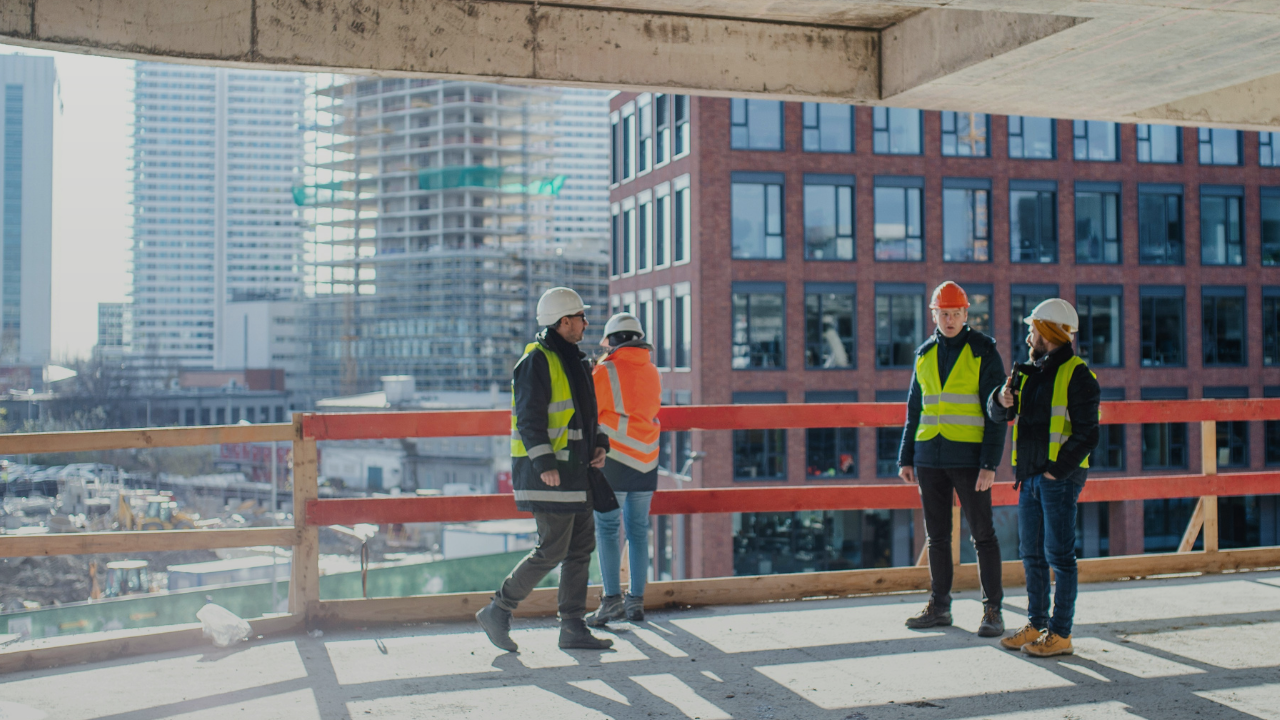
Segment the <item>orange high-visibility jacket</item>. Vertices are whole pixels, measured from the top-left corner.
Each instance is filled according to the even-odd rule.
[[[624,346],[616,349],[594,368],[593,376],[598,406],[599,427],[610,439],[609,458],[641,472],[656,470],[658,464],[660,427],[657,417],[660,406],[661,381],[658,370],[651,361],[648,346]]]

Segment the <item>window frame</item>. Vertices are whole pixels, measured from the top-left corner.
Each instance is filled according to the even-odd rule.
[[[1139,318],[1140,368],[1184,368],[1188,366],[1186,294],[1184,286],[1139,286]],[[1180,301],[1179,324],[1180,362],[1155,362],[1154,358],[1157,335],[1155,319],[1151,318],[1151,336],[1148,338],[1148,319],[1147,300],[1152,301],[1152,313],[1155,308],[1154,300],[1175,299]],[[1153,357],[1149,362],[1147,355],[1149,346]]]
[[[737,356],[731,353],[730,367],[734,372],[783,371],[787,370],[787,322],[786,283],[766,282],[733,282],[731,288],[731,319],[729,326],[731,351],[742,345],[735,340],[738,320],[738,296],[745,297],[746,325],[747,336],[745,344],[748,350],[746,357],[750,364],[745,367],[733,367],[733,361]],[[754,365],[755,357],[750,349],[757,344],[752,332],[752,298],[757,296],[778,296],[781,315],[779,334],[777,341],[776,365]]]
[[[1269,131],[1267,132],[1259,132],[1259,167],[1280,167],[1280,135],[1280,131]],[[1271,162],[1264,162],[1264,157],[1269,157]]]
[[[1124,285],[1076,285],[1075,303],[1080,319],[1080,330],[1077,334],[1077,345],[1080,355],[1091,367],[1104,368],[1121,368],[1125,366],[1124,344],[1125,340],[1124,325]],[[1086,357],[1083,331],[1087,317],[1093,319],[1093,298],[1116,298],[1117,314],[1113,321],[1117,329],[1117,337],[1115,341],[1118,359],[1116,363],[1097,362],[1091,355]],[[1090,340],[1089,345],[1091,349],[1094,341]],[[1087,299],[1088,309],[1084,309]]]
[[[786,231],[785,200],[786,194],[785,175],[781,173],[766,173],[732,172],[730,187],[730,259],[735,260],[762,261],[786,261]],[[735,220],[737,209],[735,201],[736,188],[741,185],[758,185],[762,187],[763,201],[762,211],[763,254],[759,256],[741,255],[738,249],[738,240],[735,236]],[[777,199],[776,213],[778,234],[771,234],[768,229],[772,226],[771,217],[771,193],[776,193]],[[770,238],[777,238],[778,255],[770,256]]]
[[[1007,130],[1008,138],[1007,156],[1011,159],[1042,161],[1050,161],[1057,160],[1057,120],[1053,118],[1046,118],[1034,116],[1009,115],[1007,119]],[[1041,120],[1048,121],[1050,132],[1049,142],[1050,152],[1049,157],[1027,157],[1025,122],[1028,118],[1035,120]],[[1014,143],[1015,139],[1022,143],[1022,151],[1018,154],[1014,153]]]
[[[731,440],[732,454],[732,476],[734,482],[752,482],[759,481],[772,482],[785,481],[788,476],[788,434],[786,429],[757,429],[755,430],[734,430]],[[767,465],[770,457],[782,472],[777,475],[745,476],[738,473],[739,446],[745,442],[752,442],[748,439],[751,433],[759,433],[762,447],[762,465]],[[785,390],[779,392],[734,392],[732,398],[734,404],[787,403]],[[769,449],[772,440],[773,452]]]
[[[943,157],[978,158],[989,158],[991,154],[991,116],[987,113],[961,113],[957,111],[940,111],[940,137],[939,141],[940,153]],[[964,154],[957,152],[947,152],[947,141],[948,135],[954,139],[956,148],[961,147],[958,131],[958,120],[961,114],[969,116],[971,128],[976,115],[980,115],[984,117],[985,130],[983,142],[985,152],[981,154]],[[952,130],[947,129],[947,118],[951,118]]]
[[[890,329],[890,337],[884,342],[880,335],[879,301],[881,297],[889,298],[889,323],[891,328],[894,320],[892,297],[916,298],[920,321],[917,330],[917,338],[910,350],[910,356],[914,358],[914,349],[922,343],[927,335],[926,331],[928,322],[926,309],[925,288],[923,284],[911,283],[876,283],[874,292],[875,304],[871,310],[875,319],[874,337],[875,349],[874,369],[879,370],[896,370],[909,369],[915,365],[911,357],[905,364],[881,364],[881,347],[888,345],[891,356],[894,343],[892,329]]]
[[[944,177],[942,181],[942,254],[944,263],[965,264],[988,264],[993,262],[993,248],[991,235],[992,217],[991,201],[992,197],[991,180],[981,178],[966,178]],[[971,253],[981,240],[986,242],[986,259],[950,259],[947,255],[948,224],[947,205],[947,195],[954,192],[966,193],[965,203],[969,206],[970,218],[969,239]],[[979,222],[977,203],[979,193],[984,195],[985,237],[979,237]]]
[[[676,266],[691,263],[693,225],[691,217],[692,211],[690,176],[686,174],[672,180],[672,205],[671,209],[672,223],[672,236],[671,265]]]
[[[653,271],[653,199],[651,190],[645,190],[636,195],[635,268],[635,274],[644,274]]]
[[[621,201],[621,213],[622,217],[621,224],[622,233],[621,240],[622,260],[620,277],[629,277],[635,275],[636,271],[635,243],[636,223],[636,211],[635,202],[636,198],[632,196]]]
[[[668,93],[655,93],[653,97],[654,137],[654,169],[660,168],[668,164],[671,160],[672,125],[671,120],[672,111],[671,104],[672,95]]]
[[[648,93],[643,93],[637,97],[636,121],[637,125],[636,165],[637,169],[636,178],[645,175],[653,170],[653,118],[652,95]]]
[[[1217,421],[1215,428],[1215,450],[1218,468],[1245,469],[1252,467],[1250,448],[1250,430],[1248,421]],[[1202,399],[1247,399],[1249,395],[1249,388],[1245,386],[1203,386],[1202,391]],[[1233,448],[1239,448],[1244,462],[1221,461],[1222,450],[1227,449],[1229,459]],[[1238,444],[1234,443],[1231,434],[1234,429],[1242,431]]]
[[[1183,136],[1182,127],[1147,123],[1136,124],[1136,155],[1138,163],[1149,164],[1156,164],[1175,165],[1183,163]],[[1151,155],[1151,127],[1171,127],[1175,132],[1176,159],[1171,161],[1150,159]],[[1143,145],[1145,142],[1148,159],[1142,160]],[[1144,127],[1146,131],[1147,137],[1143,137]]]
[[[620,111],[611,111],[610,116],[611,167],[610,182],[610,187],[616,187],[622,182],[621,163],[621,134]]]
[[[619,201],[610,204],[611,218],[611,258],[610,269],[612,278],[618,278],[622,276],[621,269],[622,265],[621,260],[622,256],[621,237],[621,213]]]
[[[1119,123],[1107,121],[1072,120],[1073,144],[1073,160],[1079,162],[1119,162],[1122,157],[1122,150]],[[1093,140],[1092,131],[1096,123],[1104,123],[1109,124],[1115,151],[1114,157],[1107,159],[1096,159],[1089,156],[1089,149]],[[1079,151],[1081,142],[1083,142],[1085,150],[1083,158]]]
[[[1198,165],[1205,166],[1238,167],[1244,165],[1243,140],[1243,131],[1217,128],[1197,128]],[[1213,161],[1214,149],[1217,145],[1214,134],[1216,132],[1230,132],[1234,133],[1236,148],[1236,163],[1221,163]],[[1209,152],[1210,162],[1205,162],[1206,146]]]
[[[1244,198],[1244,186],[1201,185],[1199,189],[1200,205],[1200,238],[1201,254],[1200,261],[1202,266],[1217,266],[1221,267],[1244,266],[1247,255],[1244,222],[1245,213]],[[1235,243],[1224,237],[1223,253],[1225,258],[1224,262],[1210,262],[1205,259],[1208,248],[1206,243],[1207,221],[1206,204],[1218,198],[1222,199],[1225,204],[1226,233],[1229,235],[1231,206],[1234,199],[1237,220],[1235,226],[1237,238]],[[1238,245],[1238,262],[1230,262],[1232,245]]]
[[[804,192],[802,196],[803,208],[804,260],[815,262],[856,262],[857,258],[857,205],[856,178],[852,175],[838,175],[806,173],[803,177]],[[817,258],[811,256],[809,236],[809,208],[809,187],[833,187],[835,195],[833,208],[836,214],[835,224],[836,232],[834,239],[837,249],[836,257],[828,258]],[[848,209],[850,214],[848,220],[849,234],[846,238],[839,233],[841,209],[840,196],[841,189],[848,189],[849,203]],[[840,242],[847,238],[850,250],[849,257],[839,257]]]
[[[635,109],[637,104],[633,101],[624,105],[621,111],[622,133],[622,185],[636,178],[636,118]]]
[[[654,322],[652,342],[654,349],[654,363],[661,373],[672,369],[674,363],[672,337],[672,309],[674,305],[670,286],[661,286],[654,289]]]
[[[1185,199],[1182,184],[1153,184],[1139,183],[1138,188],[1138,265],[1154,265],[1181,266],[1186,264],[1186,222]],[[1143,208],[1143,197],[1160,197],[1163,204],[1165,245],[1166,255],[1169,248],[1168,229],[1169,224],[1168,213],[1171,201],[1176,202],[1178,213],[1179,244],[1178,249],[1178,257],[1176,261],[1166,261],[1153,260],[1143,249],[1149,247],[1144,241]]]
[[[764,100],[744,98],[730,98],[730,141],[729,150],[734,151],[767,152],[785,152],[785,103],[777,100]],[[775,103],[777,107],[778,119],[778,126],[777,147],[752,147],[751,142],[751,123],[752,107],[761,107],[753,103]],[[745,147],[736,145],[734,139],[734,131],[738,128],[743,128],[747,138]],[[743,115],[741,123],[734,120],[739,107]]]
[[[854,106],[837,103],[802,102],[802,151],[816,153],[856,154],[856,114]],[[849,138],[849,150],[826,149],[822,147],[822,113],[820,108],[824,105],[846,108],[848,112]],[[818,141],[816,149],[809,149],[808,137],[811,130],[817,133]],[[810,120],[810,108],[814,110],[811,124]]]
[[[846,479],[856,479],[859,475],[859,467],[861,461],[859,443],[860,439],[857,426],[849,428],[806,428],[805,433],[805,479],[812,481]],[[838,455],[842,439],[849,440],[849,438],[841,433],[851,433],[851,444],[853,451],[852,473],[838,473],[831,475],[812,475],[809,471],[812,466],[810,453],[812,438],[815,432],[832,432],[835,447]],[[858,391],[852,391],[806,391],[804,403],[859,403]]]
[[[872,135],[873,139],[872,148],[873,155],[894,155],[919,156],[924,154],[924,130],[923,111],[918,109],[877,106],[873,109]],[[896,152],[889,149],[892,145],[892,133],[891,128],[893,124],[890,118],[894,115],[894,111],[916,113],[916,125],[918,132],[916,139],[916,150],[912,152]],[[877,149],[877,141],[881,136],[883,132],[886,149],[882,151]]]
[[[672,345],[673,349],[671,366],[672,372],[692,372],[694,319],[690,282],[681,282],[672,286],[673,303],[672,308]]]
[[[881,238],[873,232],[873,259],[877,262],[896,262],[913,263],[926,261],[927,243],[925,224],[924,194],[925,182],[923,177],[897,176],[876,176],[874,180],[873,193],[873,229],[881,224],[877,222],[880,211],[878,199],[881,190],[897,190],[903,193],[902,205],[904,210],[904,227],[906,234],[901,240],[906,258],[881,257]],[[918,216],[916,222],[919,237],[912,237],[911,232],[912,197],[915,196],[914,208]],[[910,257],[911,242],[919,242],[919,258]]]
[[[1249,359],[1248,352],[1247,327],[1248,304],[1246,287],[1240,286],[1220,286],[1202,285],[1201,290],[1201,358],[1203,367],[1247,367]],[[1220,336],[1222,332],[1219,323],[1221,310],[1218,306],[1221,299],[1237,300],[1239,304],[1240,348],[1240,362],[1211,361],[1209,356],[1211,347],[1216,348],[1219,344],[1217,340],[1210,344],[1210,335],[1215,334]],[[1212,322],[1214,328],[1209,327]]]
[[[1262,334],[1262,367],[1280,367],[1280,286],[1270,285],[1265,285],[1261,288]],[[1273,307],[1269,314],[1268,310],[1269,304]],[[1267,361],[1270,353],[1271,362]]]
[[[685,157],[691,152],[691,134],[690,127],[692,111],[692,99],[691,95],[672,94],[672,122],[674,130],[672,136],[672,161]]]
[[[1060,257],[1060,230],[1058,220],[1058,190],[1056,181],[1048,180],[1009,180],[1009,253],[1010,263],[1016,265],[1051,265],[1058,264]],[[1024,260],[1014,257],[1015,226],[1020,227],[1020,223],[1016,221],[1017,206],[1014,193],[1036,193],[1036,204],[1037,216],[1036,221],[1037,235],[1042,228],[1045,218],[1045,195],[1051,205],[1047,213],[1052,225],[1052,235],[1053,251],[1051,260]],[[1044,255],[1044,239],[1039,237],[1039,254]]]
[[[1184,469],[1188,467],[1190,458],[1190,443],[1187,422],[1166,422],[1164,423],[1142,423],[1140,426],[1142,434],[1141,441],[1141,465],[1143,470],[1169,470]],[[1172,450],[1177,444],[1172,441],[1173,430],[1177,428],[1181,430],[1181,449],[1182,459],[1181,463],[1173,463],[1166,457],[1166,462],[1158,465],[1150,465],[1147,462],[1146,441],[1147,429],[1149,427],[1163,427],[1170,437],[1167,446],[1172,456]],[[1186,387],[1143,387],[1141,393],[1141,400],[1185,400],[1188,396]]]
[[[858,367],[858,316],[857,283],[829,283],[807,282],[804,288],[804,339],[805,343],[804,366],[805,371],[856,371]],[[851,332],[847,339],[841,336],[841,341],[845,344],[849,365],[841,367],[826,367],[810,364],[811,350],[815,345],[822,346],[820,327],[818,340],[812,340],[810,332],[810,297],[817,298],[817,314],[821,317],[826,297],[844,296],[851,299],[852,305],[850,312]]]
[[[1122,204],[1123,196],[1121,183],[1111,183],[1076,181],[1073,196],[1074,234],[1075,239],[1074,252],[1075,263],[1079,265],[1123,265],[1124,261]],[[1081,259],[1081,242],[1091,242],[1091,238],[1082,241],[1080,236],[1081,222],[1081,195],[1098,195],[1103,213],[1103,222],[1102,234],[1106,235],[1107,229],[1108,199],[1113,203],[1115,238],[1101,237],[1099,241],[1102,259]],[[1106,260],[1108,246],[1114,246],[1116,260],[1111,261]]]
[[[672,263],[673,240],[672,235],[672,204],[671,183],[662,183],[653,188],[653,231],[654,271],[670,267]]]
[[[1280,187],[1261,186],[1259,190],[1259,232],[1260,262],[1263,267],[1273,267],[1280,266]],[[1268,245],[1266,241],[1267,229],[1267,212],[1269,208],[1273,211],[1274,242],[1270,244],[1272,255],[1270,262],[1268,260]]]

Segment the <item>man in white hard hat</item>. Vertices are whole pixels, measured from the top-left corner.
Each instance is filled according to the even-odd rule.
[[[1032,365],[1017,365],[1005,384],[990,395],[986,410],[991,419],[1002,423],[1017,419],[1013,434],[1013,462],[1019,497],[1019,546],[1025,572],[1028,597],[1028,624],[1019,632],[1000,641],[1003,647],[1040,657],[1073,653],[1071,636],[1077,590],[1075,535],[1078,497],[1086,481],[1089,455],[1099,443],[1099,386],[1095,376],[1073,350],[1070,337],[1078,330],[1078,315],[1070,303],[1056,297],[1039,304],[1025,321],[1030,326],[1026,342],[1031,350]],[[1057,581],[1050,613],[1050,567]]]
[[[475,616],[495,646],[514,653],[518,647],[509,635],[512,611],[554,567],[561,565],[558,600],[561,625],[560,648],[606,649],[613,641],[592,636],[585,623],[589,562],[596,543],[589,470],[604,466],[609,442],[598,426],[597,406],[589,361],[578,348],[588,324],[582,298],[570,288],[556,287],[545,292],[537,304],[537,323],[543,327],[513,370],[512,390],[511,448],[514,491],[517,509],[533,513],[538,532],[538,544],[505,579],[492,601]]]

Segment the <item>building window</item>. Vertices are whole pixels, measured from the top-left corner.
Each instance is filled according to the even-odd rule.
[[[1120,264],[1121,258],[1119,207],[1119,187],[1107,188],[1077,183],[1075,198],[1076,262],[1083,264]]]
[[[1184,345],[1184,297],[1181,285],[1157,288],[1140,288],[1142,363],[1143,367],[1166,366],[1179,366],[1185,364]]]
[[[876,367],[881,368],[900,368],[914,366],[915,349],[923,342],[924,330],[924,287],[907,284],[899,285],[882,284],[877,286],[875,305],[876,331]]]
[[[646,199],[639,205],[637,219],[636,248],[636,267],[638,272],[644,272],[650,270],[650,250],[653,244],[652,239],[652,211],[653,207],[652,202]]]
[[[659,194],[654,203],[653,242],[655,267],[661,268],[669,264],[671,259],[671,234],[670,225],[671,215],[670,211],[671,199],[669,194]]]
[[[968,325],[973,329],[991,336],[991,300],[993,290],[991,284],[978,284],[966,282],[961,284],[967,294],[970,304],[968,311]]]
[[[1264,422],[1264,429],[1265,463],[1269,466],[1280,465],[1280,420],[1269,420]],[[1264,386],[1263,391],[1263,397],[1271,399],[1280,398],[1280,386]]]
[[[1245,342],[1245,288],[1213,287],[1204,286],[1202,290],[1202,334],[1203,362],[1205,366],[1226,365],[1245,365],[1247,356]]]
[[[1202,185],[1201,192],[1201,235],[1202,265],[1243,265],[1242,211],[1242,195],[1218,194],[1209,188]]]
[[[686,95],[673,95],[673,113],[675,128],[673,148],[674,153],[673,157],[679,157],[684,155],[689,151],[690,145],[690,97]]]
[[[990,260],[990,195],[989,180],[970,181],[959,179],[944,179],[943,196],[943,260],[950,262],[986,262]]]
[[[1011,261],[1018,263],[1053,263],[1057,261],[1056,192],[1046,188],[1033,188],[1011,180],[1010,201],[1010,241]]]
[[[1280,189],[1274,188],[1262,188],[1260,202],[1261,230],[1261,247],[1262,265],[1267,266],[1280,265]]]
[[[1261,166],[1268,167],[1280,167],[1280,132],[1259,132],[1259,161]]]
[[[1106,121],[1096,121],[1074,120],[1073,125],[1073,156],[1076,161],[1119,161],[1119,127],[1117,123]]]
[[[943,156],[978,157],[989,157],[989,147],[988,143],[990,122],[989,115],[982,113],[968,113],[949,111],[942,111],[941,116],[941,150]]]
[[[731,149],[744,150],[783,150],[783,105],[782,101],[762,100],[752,100],[736,98],[731,100]]]
[[[855,260],[854,227],[854,176],[805,175],[804,220],[805,256],[807,260]]]
[[[1200,128],[1198,131],[1199,161],[1201,165],[1240,165],[1242,156],[1242,133],[1237,130],[1233,130],[1210,128]]]
[[[675,185],[675,198],[673,204],[673,220],[672,224],[673,246],[673,263],[677,264],[686,262],[690,260],[691,232],[691,192],[688,175],[676,180]]]
[[[1029,349],[1026,342],[1029,330],[1025,320],[1036,306],[1045,300],[1059,295],[1057,285],[1011,285],[1010,302],[1011,346],[1012,362],[1029,362]]]
[[[635,174],[635,155],[636,133],[634,106],[629,104],[623,109],[622,120],[622,172],[624,180],[631,180]]]
[[[1280,365],[1280,288],[1272,287],[1263,287],[1262,317],[1263,327],[1263,366],[1275,366]]]
[[[1076,306],[1079,317],[1078,345],[1080,357],[1093,367],[1122,366],[1122,297],[1120,287],[1100,287],[1078,286],[1076,296]]]
[[[732,237],[732,258],[737,259],[783,259],[783,182],[781,174],[765,173],[734,173],[731,188]]]
[[[654,304],[650,295],[646,293],[644,296],[647,299],[642,299],[638,302],[636,316],[640,323],[642,331],[648,339],[652,342],[654,322],[653,317]]]
[[[619,184],[621,177],[621,158],[619,117],[616,113],[611,116],[610,131],[611,129],[611,184]]]
[[[896,477],[898,472],[898,458],[902,435],[902,426],[876,428],[876,477]],[[907,400],[907,390],[881,390],[876,392],[875,401],[879,403],[891,402],[905,404]]]
[[[1137,158],[1140,163],[1163,163],[1176,164],[1182,162],[1181,128],[1176,126],[1137,124]]]
[[[923,261],[922,182],[919,187],[906,187],[894,185],[880,185],[884,181],[878,178],[874,193],[874,254],[877,261]],[[901,179],[910,182],[914,179]]]
[[[803,149],[807,152],[825,152],[850,153],[854,151],[854,116],[853,107],[849,105],[805,102],[803,106]]]
[[[679,369],[687,369],[691,368],[692,348],[692,304],[688,284],[683,284],[675,288],[675,304],[673,318],[673,332],[674,348],[673,367]]]
[[[912,109],[876,107],[873,110],[873,153],[878,154],[922,154],[922,114],[920,110]]]
[[[1248,446],[1248,421],[1219,421],[1215,423],[1217,456],[1216,460],[1218,468],[1241,468],[1250,466]],[[1248,388],[1243,386],[1233,387],[1204,387],[1202,395],[1206,399],[1242,399],[1248,397]]]
[[[1187,423],[1149,423],[1142,425],[1142,439],[1143,469],[1154,469],[1158,470],[1183,468],[1187,467]],[[1147,387],[1142,389],[1141,400],[1187,400],[1186,388]]]
[[[637,165],[638,175],[649,171],[653,146],[653,110],[651,102],[646,96],[642,96],[638,104],[638,136]]]
[[[779,369],[785,367],[784,318],[784,283],[735,283],[732,296],[733,322],[732,369]]]
[[[811,428],[806,430],[806,477],[815,479],[836,478],[852,478],[858,476],[858,433],[856,428]],[[817,391],[805,393],[805,403],[858,403],[858,393],[854,391]]]
[[[781,429],[733,430],[734,464],[734,480],[786,479],[786,431]],[[738,392],[733,397],[734,404],[786,403],[786,392]]]
[[[812,369],[848,369],[856,367],[856,286],[851,284],[823,283],[807,283],[806,287],[805,304],[806,367]]]
[[[622,271],[624,275],[633,273],[635,268],[634,259],[634,244],[636,224],[635,211],[634,207],[624,207],[622,214]]]
[[[1018,116],[1008,116],[1008,127],[1009,158],[1017,159],[1052,159],[1056,158],[1055,145],[1055,123],[1053,119]]]
[[[655,94],[654,99],[654,117],[655,121],[654,144],[655,153],[654,154],[655,166],[661,165],[669,160],[669,153],[671,146],[670,94]]]
[[[1099,440],[1098,444],[1090,455],[1089,462],[1090,467],[1096,471],[1111,472],[1123,471],[1125,467],[1125,426],[1116,424],[1099,425]],[[1122,401],[1126,398],[1124,388],[1101,388],[1100,399],[1104,401]]]
[[[616,205],[612,206],[611,220],[611,271],[612,275],[617,276],[621,274],[621,263],[622,253],[620,224],[621,220],[620,212],[618,206]]]
[[[671,310],[672,302],[670,296],[660,296],[656,301],[656,315],[654,321],[653,336],[652,340],[654,347],[655,365],[660,368],[669,368],[672,357],[671,348]]]
[[[1145,190],[1139,186],[1139,261],[1143,264],[1183,264],[1183,246],[1182,195],[1179,187],[1177,193],[1164,188]]]

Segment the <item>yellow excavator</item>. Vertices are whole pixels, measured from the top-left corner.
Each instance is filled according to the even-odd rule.
[[[153,495],[132,499],[141,501],[134,504],[127,495],[121,494],[118,502],[117,521],[121,530],[140,530],[145,531],[183,529],[195,529],[197,518],[180,510],[172,495]]]

